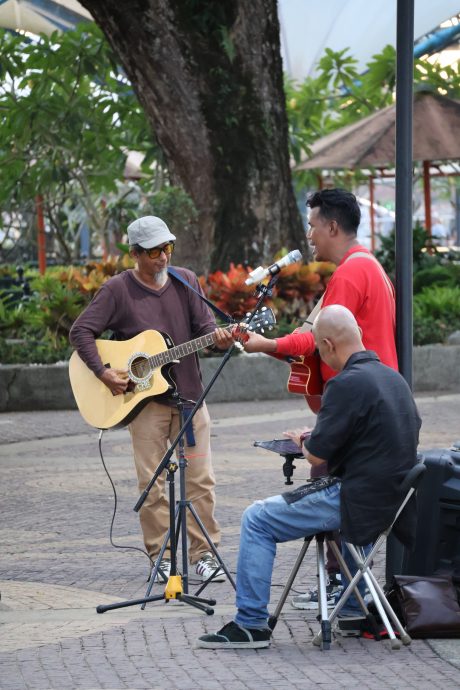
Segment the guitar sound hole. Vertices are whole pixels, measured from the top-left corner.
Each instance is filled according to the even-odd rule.
[[[139,357],[133,360],[131,364],[131,370],[135,377],[142,379],[148,376],[152,372],[149,365],[148,360]]]

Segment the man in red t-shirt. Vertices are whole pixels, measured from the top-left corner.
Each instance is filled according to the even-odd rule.
[[[361,330],[364,348],[375,352],[384,364],[396,370],[398,365],[395,341],[395,307],[394,288],[382,267],[370,252],[357,241],[357,232],[361,217],[359,205],[354,194],[341,189],[325,189],[315,193],[308,198],[307,204],[310,208],[308,238],[315,260],[333,262],[337,267],[327,286],[320,307],[336,304],[346,307],[353,313]],[[243,348],[248,352],[261,352],[289,356],[310,356],[316,348],[313,333],[295,331],[291,334],[277,339],[269,339],[251,332]],[[293,605],[297,608],[314,608],[317,604],[316,592],[294,598]],[[339,572],[338,566],[329,552],[327,567],[331,584],[329,592],[334,590],[335,573]],[[337,374],[321,360],[321,373],[324,383]],[[314,467],[313,477],[321,476],[327,472],[327,467]],[[295,439],[300,430],[285,433]]]
[[[383,363],[398,370],[395,340],[395,303],[393,286],[378,262],[369,251],[357,241],[357,231],[360,221],[360,209],[356,198],[352,193],[339,189],[326,189],[315,193],[307,201],[310,210],[307,238],[312,248],[314,260],[334,262],[337,267],[326,288],[321,305],[339,304],[348,308],[354,315],[363,333],[363,344],[366,349],[375,351]],[[269,339],[251,332],[244,348],[247,352],[260,352],[302,356],[310,355],[316,350],[312,332],[295,332],[281,338]],[[323,380],[326,381],[336,374],[322,362],[321,371]]]

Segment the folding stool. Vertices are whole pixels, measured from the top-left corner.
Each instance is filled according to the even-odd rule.
[[[316,543],[319,616],[321,628],[313,639],[313,644],[325,650],[330,649],[332,624],[353,592],[374,635],[378,640],[378,628],[374,616],[369,611],[357,587],[358,582],[363,578],[376,608],[389,636],[391,649],[400,649],[401,643],[409,646],[412,640],[402,626],[386,597],[370,566],[374,557],[390,533],[397,520],[416,489],[426,468],[423,463],[418,463],[409,471],[401,484],[401,493],[404,497],[391,523],[378,537],[368,555],[364,555],[363,548],[344,541],[358,568],[356,574],[352,577],[331,532],[323,532],[305,538],[302,548],[293,567],[274,613],[269,620],[269,626],[273,630],[310,544],[314,538]],[[349,582],[331,613],[327,613],[326,577],[324,551],[324,541],[330,545],[341,567]],[[400,636],[400,641],[396,636],[389,619],[390,618]]]

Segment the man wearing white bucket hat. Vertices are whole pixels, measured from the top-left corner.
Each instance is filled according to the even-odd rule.
[[[197,294],[167,271],[176,239],[163,220],[155,216],[144,216],[131,223],[127,228],[130,254],[136,260],[136,267],[113,277],[102,286],[91,303],[73,325],[69,338],[88,368],[116,395],[123,395],[129,384],[128,371],[105,367],[99,356],[95,341],[104,331],[110,329],[118,340],[127,340],[146,330],[153,329],[169,335],[176,346],[214,332],[214,345],[225,350],[233,341],[225,330],[217,328],[213,315]],[[168,391],[150,400],[129,424],[140,492],[145,489],[166,452],[168,444],[176,438],[179,430],[179,411]],[[217,547],[220,540],[220,528],[214,516],[215,502],[215,479],[211,461],[210,440],[210,420],[205,402],[193,417],[191,434],[187,434],[185,453],[187,460],[187,500],[191,501],[213,543]],[[164,477],[162,473],[153,486],[139,513],[146,550],[153,561],[157,559],[169,526],[169,507],[164,488]],[[220,566],[195,520],[188,520],[189,558],[199,578],[205,580]],[[173,369],[177,390],[183,400],[196,401],[203,389],[197,353],[184,356]],[[188,269],[175,267],[175,272],[193,288],[202,292],[196,275]],[[168,545],[159,566],[157,580],[169,578],[171,563]],[[225,575],[221,568],[212,581],[224,581]]]

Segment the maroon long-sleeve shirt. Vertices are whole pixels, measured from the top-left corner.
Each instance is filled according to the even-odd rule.
[[[102,374],[104,366],[98,354],[95,341],[104,331],[111,330],[117,340],[126,340],[149,328],[169,334],[176,346],[212,332],[217,328],[214,317],[205,303],[190,289],[171,276],[160,290],[153,290],[141,283],[136,279],[132,270],[128,270],[107,281],[100,289],[90,304],[74,323],[70,332],[70,341],[86,365],[98,376]],[[173,368],[173,374],[181,397],[196,401],[203,389],[197,353],[183,357]],[[197,278],[191,270],[176,267],[177,272],[196,289],[201,291]],[[168,403],[167,396],[158,396],[156,401]]]

